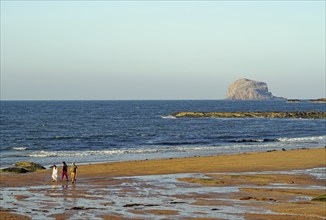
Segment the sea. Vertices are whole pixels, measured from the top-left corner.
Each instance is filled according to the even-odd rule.
[[[7,167],[18,161],[30,161],[38,163],[44,166],[55,164],[60,165],[64,160],[68,163],[75,162],[79,164],[116,161],[188,157],[240,153],[258,151],[289,150],[293,149],[326,147],[326,119],[249,118],[174,118],[170,114],[182,111],[194,111],[207,112],[216,111],[231,112],[254,111],[326,111],[326,104],[309,102],[291,103],[284,101],[237,101],[215,100],[185,100],[155,101],[144,101],[1,101],[0,124],[0,168]]]

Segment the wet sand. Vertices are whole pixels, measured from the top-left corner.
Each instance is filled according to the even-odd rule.
[[[315,197],[326,193],[326,179],[318,179],[311,174],[315,172],[325,176],[324,169],[326,165],[326,148],[294,150],[200,157],[136,161],[82,165],[78,166],[77,182],[74,186],[70,182],[60,181],[56,183],[51,183],[51,170],[46,170],[23,174],[16,174],[0,173],[1,201],[0,219],[27,219],[31,218],[66,219],[79,217],[89,219],[169,219],[173,218],[190,219],[326,219],[326,202],[310,201]]]

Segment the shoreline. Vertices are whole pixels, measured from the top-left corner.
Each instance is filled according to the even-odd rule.
[[[317,179],[310,174],[318,170],[323,176],[326,168],[326,148],[309,148],[296,150],[261,152],[255,152],[235,154],[149,160],[141,160],[78,165],[76,184],[60,180],[56,183],[51,182],[51,169],[22,174],[0,173],[1,202],[0,219],[30,219],[43,217],[57,219],[79,218],[82,214],[85,218],[112,219],[144,219],[171,218],[198,219],[208,218],[219,219],[300,219],[326,219],[325,202],[310,200],[326,192],[326,179]],[[61,177],[61,167],[59,167],[59,177]]]
[[[325,135],[321,136],[314,136],[285,138],[281,137],[275,138],[247,138],[230,140],[221,146],[217,145],[204,145],[196,146],[198,145],[184,147],[182,146],[177,146],[175,150],[163,147],[159,148],[152,148],[148,147],[140,148],[125,148],[118,150],[122,152],[116,152],[116,149],[111,149],[64,151],[42,151],[20,150],[16,153],[21,155],[21,157],[9,157],[4,163],[5,159],[0,162],[0,169],[11,167],[14,164],[19,161],[25,161],[27,160],[42,165],[47,168],[53,165],[53,164],[60,165],[62,161],[71,162],[73,161],[79,164],[100,163],[140,160],[152,160],[173,158],[196,157],[202,157],[214,155],[224,155],[244,153],[276,151],[284,149],[286,150],[303,149],[309,148],[310,149],[319,148],[324,145]],[[6,158],[7,151],[2,155]],[[309,143],[308,147],[305,145]],[[16,152],[12,152],[14,155]]]
[[[148,175],[184,173],[203,173],[226,172],[239,172],[262,171],[281,171],[288,170],[303,169],[326,166],[326,147],[322,148],[309,148],[295,149],[283,151],[274,150],[261,152],[247,152],[231,154],[223,154],[203,156],[198,156],[179,158],[180,157],[172,158],[134,160],[107,162],[100,162],[77,164],[79,168],[79,177],[91,177],[97,175],[104,175],[112,177]],[[23,181],[16,183],[11,178],[18,176],[22,179],[33,180],[41,184],[44,180],[43,178],[48,175],[50,177],[51,169],[40,170],[23,174],[17,174],[4,172],[0,172],[0,187],[7,187],[9,182],[13,181],[14,186],[24,186],[24,184],[31,185],[27,182]],[[217,162],[221,159],[221,163]],[[59,170],[62,165],[59,165]],[[304,154],[301,152],[307,152]]]

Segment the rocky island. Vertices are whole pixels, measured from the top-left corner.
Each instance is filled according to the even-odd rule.
[[[224,118],[287,118],[310,119],[326,119],[326,112],[314,111],[297,111],[293,112],[178,112],[171,114],[167,116],[161,116],[164,118]],[[287,100],[286,98],[273,96],[271,92],[268,91],[268,87],[266,83],[243,78],[235,81],[230,85],[228,90],[226,100],[251,100],[274,101],[286,101],[286,100],[290,103],[297,103],[302,101],[298,99],[291,99]],[[311,100],[309,102],[324,103],[326,99],[324,98],[320,98],[322,99]]]
[[[271,92],[268,91],[268,87],[266,83],[243,78],[235,81],[229,86],[227,93],[226,99],[229,100],[264,100],[281,101],[285,101],[286,99],[287,98],[273,96]]]
[[[178,112],[171,114],[172,117],[179,118],[206,118],[210,117],[215,118],[292,118],[313,119],[326,119],[326,112],[313,111],[311,112]]]

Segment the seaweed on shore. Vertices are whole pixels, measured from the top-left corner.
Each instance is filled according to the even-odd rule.
[[[312,199],[312,201],[321,201],[326,202],[326,194],[323,194],[317,197]]]

